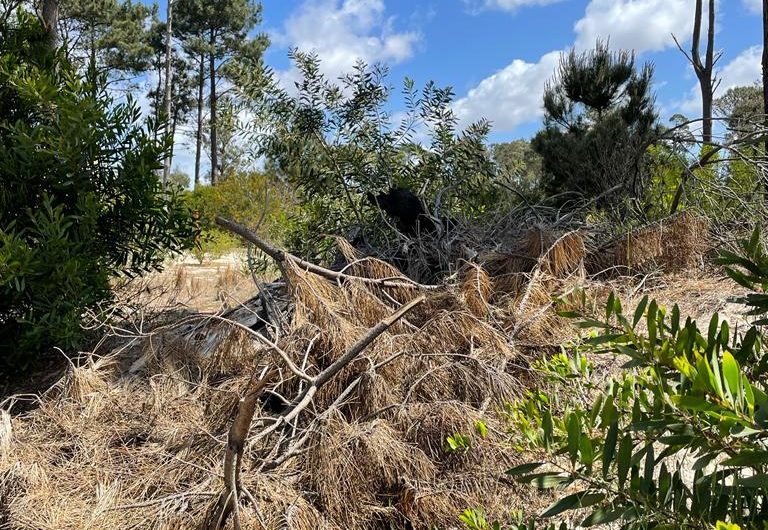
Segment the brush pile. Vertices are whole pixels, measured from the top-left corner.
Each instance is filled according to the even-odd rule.
[[[101,350],[72,364],[66,376],[43,395],[33,410],[12,416],[13,400],[0,407],[0,529],[150,529],[224,528],[283,529],[456,528],[463,509],[482,506],[490,520],[511,521],[515,508],[547,505],[550,499],[503,481],[503,473],[521,459],[507,442],[503,406],[524,392],[531,378],[523,348],[561,343],[569,331],[552,310],[552,297],[583,281],[587,251],[583,233],[530,230],[519,235],[518,252],[485,252],[476,263],[465,263],[451,282],[438,286],[417,284],[385,262],[359,256],[349,245],[339,244],[349,264],[340,274],[317,267],[268,246],[281,264],[294,309],[286,323],[256,315],[261,325],[244,325],[232,314],[190,314],[146,332],[127,334],[125,325],[102,344]]]
[[[587,270],[591,274],[600,274],[625,275],[646,272],[658,268],[668,272],[682,271],[697,266],[708,247],[709,235],[709,228],[707,219],[688,212],[684,212],[642,228],[631,231],[596,248],[588,257],[586,261]]]

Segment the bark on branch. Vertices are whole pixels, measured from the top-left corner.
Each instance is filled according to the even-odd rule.
[[[258,400],[279,370],[274,365],[256,380],[255,376],[250,380],[244,397],[238,402],[236,414],[229,432],[224,464],[225,487],[201,524],[201,530],[218,530],[224,528],[228,518],[232,515],[235,530],[241,530],[238,505],[242,493],[248,496],[240,480],[244,448],[257,406]],[[282,426],[295,419],[311,402],[316,392],[363,352],[375,339],[425,299],[423,295],[405,305],[373,327],[340,357],[315,377],[303,377],[312,383],[293,400],[284,414],[272,419],[272,423],[253,436],[253,442],[266,437]]]
[[[379,279],[356,276],[338,272],[328,269],[304,260],[279,248],[272,245],[260,237],[256,233],[244,226],[217,215],[214,221],[221,227],[240,236],[253,244],[280,264],[291,261],[303,269],[330,280],[335,281],[350,279],[365,283],[378,285],[384,287],[410,287],[428,291],[440,290],[442,286],[438,285],[424,285],[405,277],[383,278]]]

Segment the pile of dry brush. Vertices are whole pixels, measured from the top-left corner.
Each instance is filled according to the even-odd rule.
[[[584,282],[586,268],[609,252],[589,253],[583,232],[523,231],[516,235],[516,248],[482,253],[474,263],[465,263],[451,280],[439,286],[417,284],[383,261],[359,256],[347,243],[338,243],[350,264],[338,274],[265,246],[279,262],[294,306],[290,320],[281,324],[279,316],[267,310],[253,327],[231,314],[187,314],[150,329],[134,324],[115,327],[96,352],[81,360],[27,412],[13,415],[14,399],[0,406],[0,529],[123,529],[250,528],[257,529],[454,528],[463,509],[481,505],[491,519],[508,520],[513,510],[548,503],[503,480],[504,472],[522,458],[507,444],[503,408],[530,385],[528,348],[561,343],[569,331],[552,309],[553,296]],[[668,234],[638,234],[614,245],[612,266],[624,266],[640,255],[627,250],[631,238],[657,247],[642,250],[645,259],[676,255]],[[690,259],[702,248],[702,226],[696,219],[676,220],[680,252]],[[460,448],[450,449],[446,439],[458,436],[465,441]],[[240,227],[241,235],[256,237]]]

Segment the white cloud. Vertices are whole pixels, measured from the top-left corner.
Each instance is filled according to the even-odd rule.
[[[577,49],[585,49],[593,47],[597,38],[610,39],[611,48],[632,49],[639,53],[645,51],[658,51],[673,45],[672,32],[683,42],[691,34],[693,22],[693,0],[592,0],[586,10],[585,16],[574,25],[577,36],[575,45]]]
[[[587,7],[584,17],[575,24],[576,38],[576,47],[580,49],[593,48],[596,37],[609,38],[612,49],[629,48],[639,52],[657,50],[674,45],[671,35],[673,30],[683,42],[691,32],[692,22],[692,0],[592,0]],[[492,120],[496,132],[509,132],[519,125],[540,119],[543,114],[542,99],[544,84],[553,76],[561,51],[553,51],[543,56],[538,62],[527,62],[517,59],[513,61],[506,67],[483,80],[455,103],[454,108],[463,126],[484,117]],[[536,0],[507,0],[508,4],[532,3]],[[499,4],[505,0],[493,0]]]
[[[482,81],[465,96],[455,102],[454,109],[462,125],[466,125],[480,118],[485,117],[492,120],[495,131],[509,131],[520,125],[540,118],[543,114],[542,103],[542,96],[545,83],[551,77],[558,64],[560,52],[555,51],[544,55],[537,63],[529,63],[518,59],[503,69]]]
[[[750,11],[754,13],[762,13],[762,0],[742,0],[743,5]]]
[[[762,75],[761,65],[762,47],[757,45],[746,49],[716,73],[717,77],[720,81],[715,97],[721,96],[730,88],[741,86],[751,85],[760,80]],[[701,116],[701,97],[699,85],[695,84],[690,90],[687,97],[679,106],[681,113],[690,116]]]
[[[316,52],[321,60],[321,69],[332,78],[349,71],[358,59],[370,63],[379,61],[390,64],[399,63],[411,57],[421,36],[415,31],[395,31],[394,18],[386,16],[383,0],[307,0],[286,20],[284,30],[272,36],[275,44]],[[295,77],[295,72],[281,72],[281,79],[290,80]]]
[[[719,75],[722,80],[719,90],[723,92],[729,88],[740,86],[749,85],[761,79],[762,72],[761,68],[762,50],[761,46],[755,45],[743,51],[734,59],[723,68]]]
[[[468,5],[473,12],[480,11],[486,9],[496,9],[514,12],[519,8],[528,6],[545,5],[551,4],[563,1],[564,0],[464,0],[464,3]]]

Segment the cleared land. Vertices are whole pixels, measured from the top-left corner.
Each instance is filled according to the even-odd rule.
[[[740,319],[728,299],[739,292],[729,280],[688,269],[700,258],[695,237],[682,238],[685,274],[640,274],[630,278],[590,277],[586,272],[591,257],[580,233],[546,234],[530,232],[515,252],[490,252],[479,260],[483,265],[465,264],[445,286],[423,286],[409,281],[389,264],[360,256],[342,243],[349,265],[343,278],[333,281],[285,261],[286,286],[271,284],[262,291],[273,296],[252,298],[258,291],[237,256],[210,263],[177,262],[164,273],[124,288],[118,307],[122,324],[102,327],[103,339],[91,354],[73,360],[61,379],[40,397],[20,396],[6,400],[0,412],[0,527],[19,529],[61,529],[198,528],[204,520],[212,527],[230,488],[231,458],[240,457],[236,489],[242,501],[235,513],[225,509],[229,528],[237,517],[242,528],[458,528],[457,516],[467,507],[483,506],[490,519],[511,520],[517,508],[530,512],[551,502],[550,498],[504,480],[504,471],[531,456],[518,453],[510,442],[503,407],[538,381],[530,362],[578,336],[575,328],[554,313],[552,297],[581,287],[596,301],[615,289],[629,305],[647,293],[664,303],[678,302],[684,314],[707,319],[715,310]],[[318,383],[364,336],[402,307],[412,308],[323,383]],[[240,455],[232,455],[232,424],[237,424],[248,401],[253,405],[253,417]],[[675,253],[661,245],[645,252],[660,259]],[[453,450],[446,440],[462,435],[465,447]],[[610,358],[597,363],[608,373],[617,368]]]

